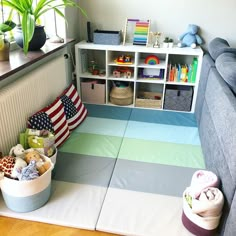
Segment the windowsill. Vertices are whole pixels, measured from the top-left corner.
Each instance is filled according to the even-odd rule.
[[[46,44],[38,51],[31,51],[26,55],[25,56],[22,50],[23,49],[17,49],[10,52],[10,56],[9,61],[0,61],[0,81],[1,81],[12,75],[25,68],[40,60],[65,47],[74,41],[73,39],[66,39],[64,43],[54,43],[46,42]]]

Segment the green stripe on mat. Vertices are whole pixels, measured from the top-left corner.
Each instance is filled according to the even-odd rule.
[[[88,155],[95,156],[99,156],[112,158],[116,158],[118,154],[121,145],[122,139],[122,137],[118,137],[105,135],[91,134],[83,133],[79,133],[73,132],[70,137],[59,149],[62,152],[74,153]]]
[[[201,146],[195,145],[179,144],[163,142],[142,140],[136,139],[124,138],[119,154],[118,158],[123,159],[136,161],[140,161],[150,163],[156,163],[168,165],[179,166],[194,168],[205,168],[204,158],[201,150]]]

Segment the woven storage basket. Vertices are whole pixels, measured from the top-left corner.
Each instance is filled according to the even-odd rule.
[[[111,91],[110,94],[110,102],[116,105],[129,105],[133,103],[133,92],[131,87],[130,86],[124,87],[118,87],[114,86]]]
[[[161,108],[162,106],[162,95],[161,93],[149,92],[145,92],[141,91],[137,93],[139,94],[138,95],[136,99],[135,106],[138,107],[156,108]]]
[[[19,212],[24,213],[33,211],[43,206],[48,200],[51,194],[51,176],[54,166],[50,159],[46,156],[42,155],[46,160],[51,162],[51,167],[43,174],[37,178],[32,180],[24,180],[20,181],[4,177],[0,180],[0,184],[1,190],[3,197],[4,202],[9,209],[15,212]]]

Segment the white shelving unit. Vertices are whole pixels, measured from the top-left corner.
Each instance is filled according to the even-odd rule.
[[[166,92],[166,89],[172,86],[179,86],[183,88],[183,86],[191,87],[193,92],[191,103],[191,107],[189,112],[194,112],[199,81],[202,62],[203,52],[200,47],[193,49],[188,47],[184,48],[172,47],[174,48],[154,48],[151,46],[121,45],[104,45],[89,43],[83,41],[75,45],[76,64],[77,86],[78,92],[83,99],[83,92],[81,87],[81,83],[95,80],[101,82],[101,85],[105,87],[103,97],[105,95],[104,104],[111,105],[109,98],[110,91],[113,83],[112,81],[123,81],[129,82],[133,90],[133,103],[131,106],[135,107],[138,94],[141,91],[156,92],[162,94],[162,102],[160,107],[155,109],[164,109],[164,105]],[[198,63],[196,75],[196,79],[194,83],[173,81],[168,81],[168,64],[191,64],[193,58],[197,58]],[[133,70],[132,76],[129,78],[115,78],[113,75],[113,71],[120,67],[126,67]],[[146,68],[153,70],[162,70],[163,74],[162,78],[155,79],[153,78],[144,78],[140,72]],[[124,65],[117,64],[114,60],[121,55],[129,55],[132,59],[132,64]],[[160,62],[159,64],[152,65],[144,63],[146,56],[154,55],[159,58]],[[99,69],[100,73],[95,75],[88,71],[89,65],[93,60]],[[156,108],[150,107],[151,110]],[[96,101],[91,103],[97,103]]]

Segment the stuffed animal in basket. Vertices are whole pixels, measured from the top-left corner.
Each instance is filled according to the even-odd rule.
[[[18,174],[23,168],[27,166],[27,164],[22,158],[18,157],[9,156],[5,156],[0,159],[0,172],[1,170],[4,174],[4,176],[15,179],[17,178]]]
[[[39,176],[36,165],[36,161],[35,160],[31,160],[28,166],[24,167],[19,173],[18,171],[18,179],[21,180],[32,180],[38,178]]]
[[[12,147],[9,153],[10,156],[12,156],[16,157],[23,156],[23,155],[25,151],[25,150],[21,144],[17,144],[16,146]]]
[[[28,165],[32,160],[35,160],[36,161],[36,165],[37,169],[38,170],[40,175],[41,175],[47,171],[51,166],[51,165],[50,161],[46,161],[43,157],[39,152],[34,150],[31,150],[25,153],[25,160]]]
[[[180,42],[178,43],[178,47],[189,47],[196,48],[197,45],[201,45],[203,42],[202,38],[198,35],[199,26],[193,24],[189,24],[187,30],[187,31],[180,35],[178,39],[182,42]]]

